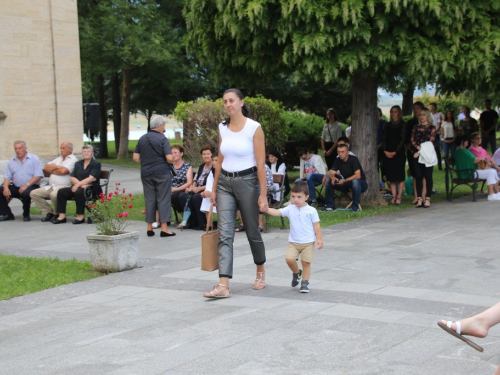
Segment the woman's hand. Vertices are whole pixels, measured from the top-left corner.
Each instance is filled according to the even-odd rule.
[[[211,194],[210,199],[211,203],[215,206],[217,206],[217,193],[213,191]]]
[[[79,187],[77,185],[73,185],[71,189],[72,192],[75,193],[77,191]]]
[[[262,195],[263,194],[260,194],[258,200],[258,202],[259,208],[262,213],[266,213],[267,212],[269,208],[266,194]]]
[[[418,158],[420,156],[419,152],[415,152],[417,153],[414,153],[414,158]]]

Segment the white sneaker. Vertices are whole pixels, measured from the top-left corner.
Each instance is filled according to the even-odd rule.
[[[157,222],[153,222],[152,227],[153,229],[157,229],[159,227],[159,223]]]
[[[500,201],[500,195],[494,194],[490,194],[492,195],[488,195],[488,201]]]

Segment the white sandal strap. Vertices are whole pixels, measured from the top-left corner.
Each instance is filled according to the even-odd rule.
[[[455,324],[456,322],[456,328],[457,326],[456,333],[460,335],[461,333],[461,325],[460,321],[456,321]]]

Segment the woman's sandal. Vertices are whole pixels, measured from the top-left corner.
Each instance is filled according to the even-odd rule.
[[[470,340],[461,335],[461,326],[460,321],[446,321],[446,324],[441,323],[443,322],[438,322],[437,325],[448,333],[454,336],[463,341],[476,350],[480,352],[483,352],[483,348]],[[451,327],[453,323],[456,323],[456,331],[452,330]]]
[[[252,288],[252,289],[257,290],[259,290],[265,288],[266,285],[264,280],[263,279],[265,272],[257,272],[257,277]]]
[[[203,296],[207,298],[211,298],[218,299],[227,298],[231,297],[231,293],[228,287],[228,285],[226,285],[219,283],[218,285],[214,287],[211,291],[207,292],[204,292]],[[227,288],[228,289],[224,290],[216,289],[220,286]]]
[[[242,225],[235,227],[235,232],[244,232],[245,230],[244,226]]]
[[[414,199],[411,203],[412,204],[417,204],[418,200],[418,198]]]
[[[394,203],[396,204],[394,205],[401,205],[401,202],[402,200],[399,196],[398,198],[396,198]]]
[[[428,197],[426,197],[425,200],[425,202],[423,206],[425,208],[429,208],[431,204],[430,198]]]
[[[420,196],[417,200],[417,203],[416,208],[422,208],[423,206],[423,200]]]
[[[396,199],[398,199],[393,197],[390,202],[391,204],[395,204],[396,203]]]

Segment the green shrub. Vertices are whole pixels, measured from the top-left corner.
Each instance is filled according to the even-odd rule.
[[[195,164],[201,163],[200,150],[203,145],[210,144],[216,149],[218,146],[218,124],[224,120],[227,116],[223,106],[222,98],[215,101],[201,100],[197,102],[179,102],[174,111],[175,118],[183,123],[183,142],[186,159]],[[245,101],[251,113],[251,118],[260,123],[265,134],[267,150],[283,148],[288,138],[288,129],[285,121],[282,117],[283,111],[281,104],[259,96],[255,98],[245,98]]]

